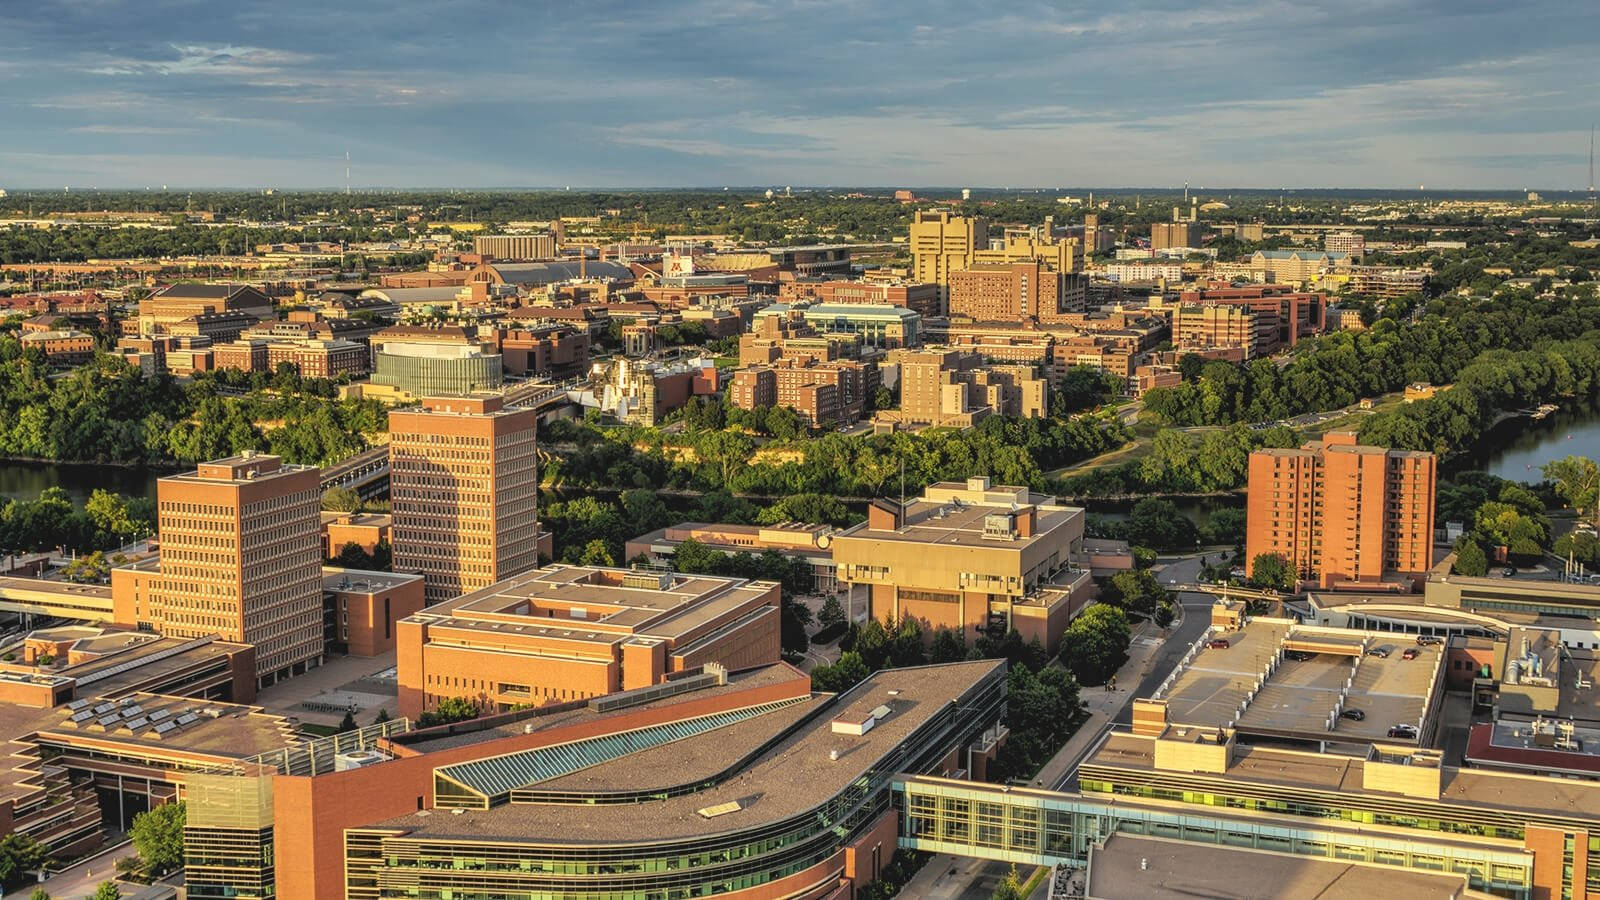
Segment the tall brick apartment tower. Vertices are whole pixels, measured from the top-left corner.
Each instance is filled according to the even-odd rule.
[[[1246,557],[1251,562],[1262,553],[1278,553],[1287,559],[1303,580],[1324,589],[1375,583],[1398,576],[1418,578],[1432,566],[1436,464],[1434,454],[1358,445],[1354,433],[1329,433],[1320,441],[1312,441],[1297,449],[1265,449],[1252,452],[1249,462]]]
[[[211,636],[254,645],[258,687],[320,665],[324,652],[322,554],[320,531],[320,470],[314,466],[284,465],[278,456],[247,454],[200,464],[195,472],[162,478],[158,481],[159,569],[148,578],[147,588],[119,602],[118,620],[150,626],[164,635],[179,637]]]
[[[390,412],[390,487],[393,522],[393,554],[395,571],[423,573],[428,605],[458,596],[536,567],[541,549],[549,553],[548,534],[541,539],[537,521],[536,412],[504,408],[501,396],[483,395],[425,398],[420,406]]]

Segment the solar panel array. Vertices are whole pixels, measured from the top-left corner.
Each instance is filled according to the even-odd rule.
[[[88,699],[75,700],[65,706],[71,714],[67,720],[79,726],[96,725],[108,731],[123,729],[132,735],[154,729],[150,736],[164,736],[200,720],[200,714],[193,712],[183,712],[175,716],[171,709],[161,708],[146,711],[138,699],[129,697],[119,700],[98,702]]]

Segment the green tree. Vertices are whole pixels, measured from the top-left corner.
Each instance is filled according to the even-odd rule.
[[[115,493],[101,489],[94,489],[84,506],[84,511],[97,528],[110,535],[133,537],[141,536],[149,531],[149,523],[135,518],[131,511],[127,499]]]
[[[1486,576],[1488,569],[1488,558],[1476,540],[1467,534],[1458,542],[1456,548],[1457,557],[1452,569],[1453,574],[1476,577]]]
[[[1556,493],[1575,509],[1578,515],[1600,526],[1600,511],[1597,507],[1597,502],[1600,498],[1600,469],[1593,460],[1576,456],[1568,456],[1563,459],[1550,462],[1541,467],[1545,479],[1551,482]]]
[[[102,551],[96,550],[91,553],[78,557],[63,567],[62,574],[67,580],[79,583],[90,583],[102,581],[109,576],[111,568]]]
[[[184,853],[184,827],[186,819],[186,810],[183,801],[159,805],[147,812],[136,815],[129,830],[129,838],[148,872],[159,876],[182,865]]]
[[[829,595],[825,600],[817,615],[818,624],[824,629],[828,629],[844,625],[846,621],[847,614],[837,595]]]
[[[1170,594],[1149,570],[1140,569],[1116,573],[1110,578],[1101,600],[1119,606],[1127,611],[1145,616],[1152,616],[1161,604],[1170,602]]]
[[[52,900],[51,896],[44,888],[35,888],[29,896],[29,900]]]
[[[1008,874],[994,889],[991,896],[991,900],[1026,900],[1022,890],[1023,884],[1017,870],[1016,864],[1012,863]]]
[[[843,692],[868,677],[871,672],[861,655],[853,651],[845,651],[836,663],[816,666],[811,673],[813,689],[820,692],[835,693]]]
[[[14,885],[30,871],[38,869],[45,865],[48,855],[44,847],[31,837],[23,834],[13,832],[0,839],[0,885]]]
[[[1131,637],[1128,619],[1122,609],[1106,604],[1093,604],[1072,621],[1064,632],[1061,648],[1061,659],[1082,684],[1102,685],[1126,660]]]
[[[89,897],[88,900],[120,900],[122,894],[115,882],[109,881],[101,883]]]
[[[352,712],[347,710],[344,716],[338,726],[338,732],[342,733],[356,730],[358,727]]]
[[[580,565],[612,567],[616,565],[614,556],[604,540],[595,539],[586,544],[579,561]]]
[[[363,500],[357,491],[348,487],[335,486],[325,491],[321,498],[322,509],[330,511],[352,513],[361,511],[363,507]]]
[[[477,704],[469,699],[461,697],[448,697],[440,701],[434,710],[423,712],[418,718],[417,727],[424,728],[464,721],[477,718],[481,712]]]
[[[1548,539],[1548,524],[1543,516],[1528,515],[1509,503],[1498,501],[1489,501],[1479,506],[1474,521],[1475,531],[1483,536],[1493,545],[1506,547],[1511,554],[1525,559],[1541,556]]]
[[[1283,555],[1275,553],[1260,553],[1251,562],[1250,581],[1254,586],[1284,591],[1292,590],[1296,584],[1297,578],[1292,566]]]

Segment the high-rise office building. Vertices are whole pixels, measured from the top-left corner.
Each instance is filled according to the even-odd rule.
[[[418,406],[390,412],[390,467],[394,568],[423,573],[427,602],[434,603],[480,588],[536,567],[541,547],[537,519],[536,412],[507,408],[498,394],[427,398]]]
[[[908,242],[913,260],[913,281],[940,285],[941,302],[948,302],[949,273],[964,269],[972,263],[975,251],[988,248],[989,238],[988,221],[981,217],[955,216],[947,212],[926,212],[918,210],[909,228]]]
[[[174,637],[220,636],[224,640],[255,645],[256,679],[263,685],[319,665],[323,654],[323,589],[319,470],[315,467],[284,465],[278,456],[247,454],[201,464],[194,472],[162,478],[158,483],[158,515],[161,544],[159,568],[119,580],[113,593],[117,620]]]
[[[1432,566],[1436,460],[1433,454],[1359,445],[1353,433],[1333,432],[1298,449],[1262,449],[1250,455],[1246,557],[1253,562],[1260,554],[1278,554],[1285,558],[1302,579],[1324,589],[1369,584],[1397,576],[1419,577]]]

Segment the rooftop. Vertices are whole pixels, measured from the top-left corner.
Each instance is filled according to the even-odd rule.
[[[1530,816],[1591,819],[1600,815],[1600,782],[1442,766],[1439,802],[1475,808],[1502,810]],[[1271,785],[1293,792],[1323,791],[1396,800],[1401,796],[1393,792],[1366,788],[1364,758],[1256,745],[1236,745],[1223,777],[1241,783]],[[1156,771],[1154,759],[1155,738],[1113,731],[1091,753],[1082,765],[1145,772]]]
[[[1226,640],[1228,646],[1203,645],[1154,698],[1166,701],[1169,723],[1210,727],[1237,727],[1240,731],[1288,738],[1366,743],[1386,739],[1388,729],[1395,724],[1418,725],[1431,709],[1445,651],[1442,645],[1417,646],[1407,635],[1294,625],[1287,620],[1255,618],[1239,630],[1210,632],[1201,641]],[[1335,710],[1360,710],[1366,717],[1360,721],[1335,716]],[[1407,651],[1414,651],[1415,658],[1405,659]]]
[[[679,637],[769,596],[774,583],[716,576],[649,572],[581,566],[553,565],[516,576],[419,612],[410,620],[428,622],[431,629],[458,629],[503,635],[521,634],[569,641],[614,643],[640,635]]]
[[[881,671],[837,698],[826,714],[812,718],[731,777],[707,789],[649,803],[592,805],[511,803],[484,810],[417,812],[374,825],[374,829],[403,829],[411,838],[501,840],[542,844],[645,843],[656,844],[745,829],[799,815],[829,800],[863,777],[916,730],[996,670],[1003,669],[1004,661],[982,661]],[[717,729],[669,744],[685,772],[706,770],[736,749],[753,750],[784,726],[779,719],[771,719],[772,729],[753,727],[739,731],[741,744],[733,740],[734,732]],[[637,789],[644,769],[631,763],[631,754],[589,776],[592,788]],[[831,720],[866,719],[882,707],[889,709],[866,734],[834,733]],[[701,813],[714,807],[729,810],[711,817]],[[681,781],[675,768],[660,780]]]
[[[1375,896],[1458,897],[1466,885],[1466,875],[1434,874],[1415,870],[1331,860],[1119,833],[1111,836],[1103,846],[1091,849],[1086,896],[1098,900],[1187,900],[1198,897],[1257,898],[1314,897],[1323,900],[1363,900]]]

